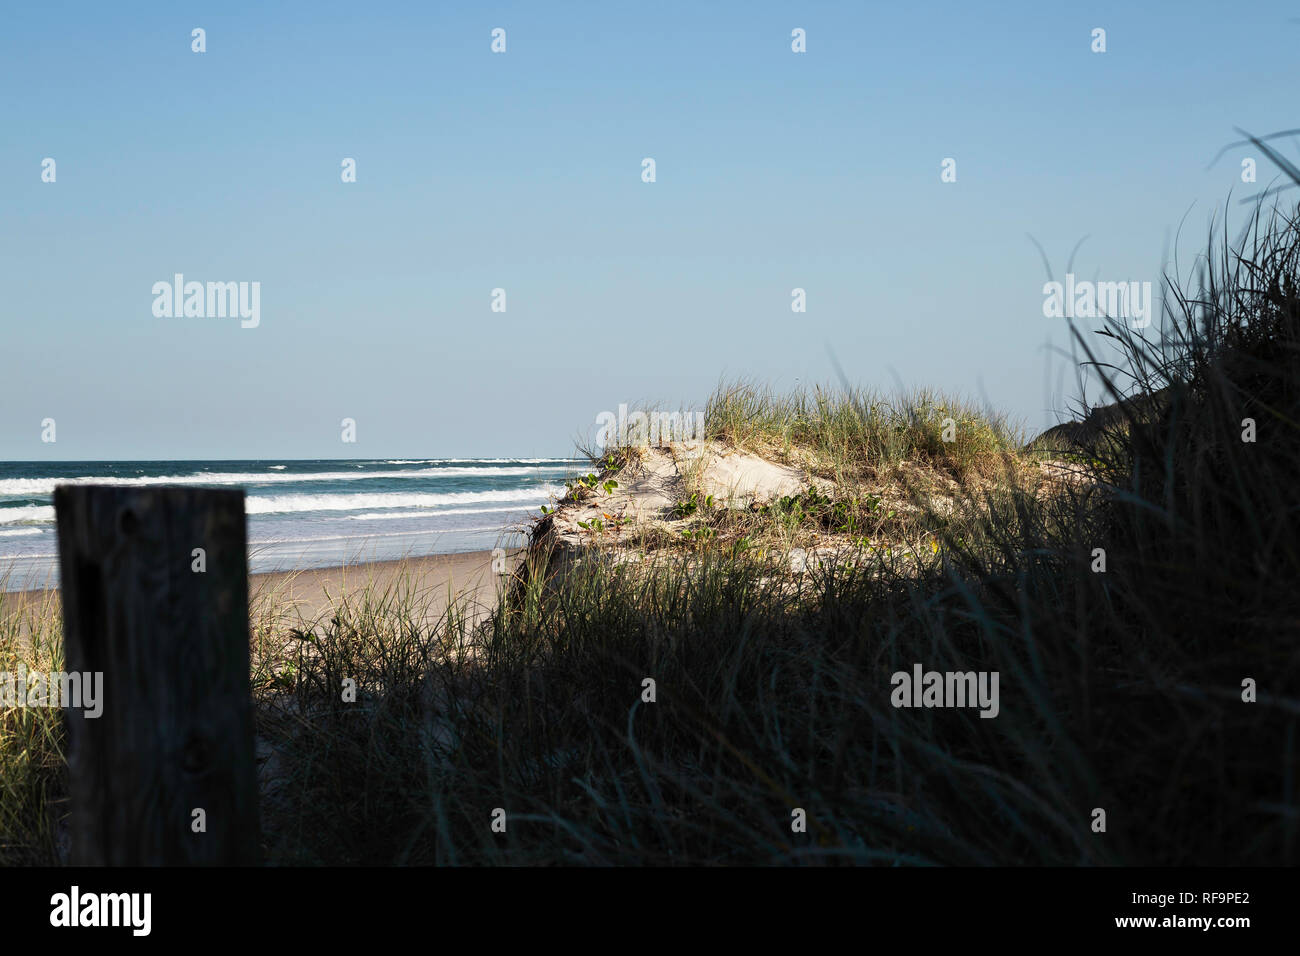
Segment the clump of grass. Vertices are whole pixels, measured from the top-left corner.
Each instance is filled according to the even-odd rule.
[[[1245,245],[1212,244],[1206,269],[1175,296],[1156,340],[1110,325],[1124,361],[1097,363],[1112,397],[1133,397],[1120,421],[1074,457],[1075,481],[1030,482],[1011,431],[932,397],[889,408],[867,396],[816,391],[783,398],[746,386],[724,388],[710,405],[712,439],[808,459],[867,488],[885,470],[945,484],[950,509],[920,495],[898,528],[927,536],[865,565],[833,562],[793,573],[775,566],[770,546],[874,516],[889,505],[810,489],[757,512],[735,513],[699,502],[687,518],[701,531],[681,560],[579,561],[561,576],[540,548],[483,619],[461,604],[432,617],[413,587],[367,587],[309,623],[262,615],[254,667],[260,734],[276,765],[264,778],[264,841],[272,863],[643,864],[1292,865],[1297,862],[1296,727],[1300,714],[1300,546],[1294,477],[1300,473],[1300,220],[1259,216]],[[892,706],[892,675],[918,664],[937,671],[996,672],[1000,677],[999,713]],[[29,795],[58,777],[49,733],[5,736],[6,760],[26,741],[48,762],[19,775]],[[6,828],[49,826],[36,798],[6,796]],[[971,445],[934,444],[933,419],[967,422]],[[356,702],[341,697],[343,680],[356,681]],[[1255,441],[1243,441],[1245,418],[1255,419]],[[807,814],[806,833],[790,827],[798,810]],[[1106,811],[1106,832],[1094,832],[1097,809]]]
[[[0,865],[53,865],[61,861],[60,834],[66,826],[67,802],[66,739],[61,712],[53,707],[0,705]],[[57,592],[47,592],[35,601],[20,604],[4,590],[4,580],[0,578],[0,672],[12,674],[63,670],[61,609]]]
[[[395,686],[379,679],[366,709],[332,708],[331,723],[299,737],[278,848],[281,861],[486,863],[1281,864],[1296,862],[1295,721],[1300,709],[1300,607],[1290,586],[1300,569],[1293,476],[1299,473],[1295,219],[1260,224],[1261,244],[1231,252],[1168,319],[1159,354],[1112,326],[1137,376],[1136,394],[1168,393],[1167,410],[1129,421],[1077,458],[1081,480],[1044,493],[1007,460],[1018,441],[995,429],[963,465],[930,440],[929,411],[913,416],[819,393],[783,400],[745,388],[724,391],[710,410],[711,437],[765,450],[808,448],[847,473],[923,459],[967,476],[1003,469],[997,482],[958,481],[952,514],[928,514],[935,549],[883,554],[871,567],[833,564],[793,575],[777,573],[764,549],[723,533],[693,541],[689,559],[638,565],[584,562],[551,588],[549,568],[536,566],[477,629],[453,619],[356,656],[343,623],[320,632],[304,668],[393,671],[393,660],[415,660]],[[943,671],[995,671],[1001,676],[1001,712],[988,721],[967,710],[893,708],[890,676],[917,663]],[[856,520],[860,512],[812,491],[777,503],[757,519],[697,505],[689,519],[722,532],[728,520],[788,523],[788,535]],[[1241,419],[1254,413],[1260,440],[1241,442]],[[807,811],[808,833],[791,832],[793,810]],[[1243,701],[1243,680],[1258,682],[1257,702]],[[1097,808],[1107,811],[1106,833],[1092,831]],[[495,809],[506,811],[505,833],[490,828]]]
[[[706,420],[709,437],[731,446],[793,457],[810,465],[816,473],[840,479],[857,478],[904,462],[927,465],[946,471],[958,480],[999,473],[1005,455],[1017,453],[1024,436],[1004,418],[989,414],[968,403],[928,390],[917,390],[890,400],[869,391],[850,389],[800,389],[783,395],[745,381],[722,384],[707,403]]]

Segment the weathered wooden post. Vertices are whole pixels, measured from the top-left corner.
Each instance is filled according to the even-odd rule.
[[[67,672],[102,672],[102,714],[92,718],[79,708],[67,708],[72,837],[71,862],[75,865],[217,865],[257,863],[259,838],[249,678],[246,536],[243,491],[182,488],[64,485],[55,490]]]

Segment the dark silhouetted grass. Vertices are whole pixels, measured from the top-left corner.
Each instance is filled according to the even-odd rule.
[[[1297,220],[1260,217],[1247,248],[1215,247],[1207,268],[1172,305],[1158,339],[1141,338],[1112,323],[1107,332],[1126,354],[1128,379],[1109,372],[1114,396],[1166,394],[1073,459],[1082,479],[1045,494],[1018,481],[1017,439],[987,423],[972,451],[952,453],[867,399],[829,401],[817,393],[781,399],[744,386],[724,389],[709,406],[711,438],[831,462],[843,472],[918,458],[959,478],[1002,475],[998,481],[962,481],[963,513],[983,518],[935,524],[936,554],[785,575],[733,541],[701,542],[689,560],[623,568],[592,561],[555,583],[538,563],[477,632],[455,619],[436,629],[380,627],[365,616],[343,615],[313,630],[286,708],[280,801],[267,820],[268,847],[276,862],[519,864],[1295,864],[1297,857],[1296,733],[1300,712],[1300,521],[1300,384]],[[999,672],[1001,711],[995,720],[960,709],[894,709],[889,676],[918,662],[928,669]],[[335,687],[348,674],[368,690],[362,705],[342,704]],[[807,833],[791,832],[794,809],[807,811]],[[1257,441],[1242,442],[1243,418],[1255,419]],[[490,828],[495,808],[506,810],[506,832]],[[1258,702],[1242,701],[1246,679],[1257,682]],[[1092,830],[1096,808],[1106,810],[1106,832]],[[644,680],[654,680],[656,702],[642,701]]]
[[[814,392],[781,398],[746,385],[724,387],[709,405],[709,438],[820,465],[832,478],[866,481],[890,468],[941,473],[957,484],[955,508],[922,522],[934,549],[793,573],[729,535],[701,538],[683,558],[630,566],[590,560],[557,579],[538,551],[484,621],[455,606],[430,625],[409,588],[366,592],[313,622],[294,622],[265,607],[255,622],[254,684],[263,750],[263,835],[268,861],[283,864],[1232,864],[1297,863],[1297,723],[1300,719],[1300,299],[1300,224],[1294,216],[1260,214],[1241,246],[1213,235],[1204,270],[1171,295],[1161,328],[1146,338],[1110,322],[1105,334],[1124,359],[1096,365],[1129,414],[1071,457],[1076,479],[1045,490],[1028,478],[1019,434],[960,405],[924,395],[895,409],[865,394]],[[0,715],[6,787],[0,807],[6,854],[19,861],[49,856],[51,812],[40,795],[57,790],[58,732],[41,717]],[[920,662],[927,670],[999,672],[1000,714],[982,720],[975,709],[894,709],[890,675]],[[807,500],[795,522],[827,520],[837,505]],[[936,442],[936,424],[950,416],[966,444]],[[807,811],[807,833],[791,832],[794,810]],[[1243,702],[1244,681],[1257,683],[1257,702]],[[1106,811],[1106,832],[1093,831],[1095,809]],[[1253,419],[1256,441],[1243,443],[1244,419]],[[342,700],[346,680],[357,685],[357,702]],[[505,832],[491,828],[495,810],[505,810]]]

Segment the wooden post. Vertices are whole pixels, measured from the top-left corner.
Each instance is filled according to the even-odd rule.
[[[102,672],[102,715],[92,719],[80,708],[65,708],[69,742],[72,865],[233,865],[257,863],[259,838],[250,694],[246,540],[243,491],[184,488],[64,485],[55,490],[67,672]],[[197,571],[195,549],[202,549],[207,570]],[[200,810],[207,832],[195,832],[199,815]]]

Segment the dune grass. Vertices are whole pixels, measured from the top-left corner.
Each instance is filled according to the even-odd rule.
[[[1049,489],[1026,478],[1023,435],[971,408],[931,395],[889,405],[864,393],[816,391],[781,397],[748,385],[724,386],[709,404],[709,438],[814,465],[860,485],[917,469],[943,478],[951,507],[914,518],[931,546],[884,552],[868,567],[847,563],[790,569],[726,533],[694,539],[689,559],[633,566],[589,561],[557,580],[538,550],[483,620],[456,604],[430,622],[412,588],[367,589],[315,621],[297,621],[274,602],[254,610],[254,684],[263,766],[263,845],[272,864],[788,864],[1294,865],[1298,860],[1297,733],[1300,711],[1300,507],[1295,488],[1300,469],[1300,224],[1294,216],[1260,214],[1243,245],[1212,237],[1204,269],[1168,298],[1162,326],[1147,338],[1112,321],[1105,332],[1123,360],[1093,358],[1113,397],[1135,397],[1128,417],[1072,458],[1076,478]],[[1,834],[7,861],[48,860],[53,852],[62,741],[46,714],[0,714]],[[1000,674],[1000,710],[992,720],[966,709],[893,707],[890,675],[913,667]],[[808,498],[747,520],[799,530],[838,519],[835,504]],[[45,615],[43,651],[22,650],[9,629],[0,645],[5,654],[56,653],[57,618]],[[956,423],[958,443],[942,441],[943,418]],[[343,700],[344,679],[356,681],[357,701]],[[807,831],[791,828],[802,809]]]
[[[51,865],[59,860],[58,828],[67,811],[67,789],[65,751],[66,736],[61,712],[52,708],[0,705],[0,865]],[[42,600],[20,606],[3,589],[4,580],[0,580],[0,673],[49,672],[62,670],[63,650],[61,608],[56,592],[46,592]]]
[[[1130,378],[1110,378],[1115,397],[1168,391],[1157,415],[1134,415],[1075,461],[1084,479],[1046,493],[1016,483],[1017,436],[988,424],[965,457],[930,442],[913,417],[858,396],[836,402],[823,392],[780,398],[746,386],[723,389],[710,405],[710,438],[775,453],[807,455],[847,474],[922,459],[954,476],[1001,475],[1000,479],[957,482],[976,521],[934,522],[935,549],[863,568],[833,565],[785,575],[731,540],[700,538],[689,561],[633,567],[591,562],[553,586],[541,553],[480,630],[453,619],[434,629],[409,628],[366,655],[353,650],[374,623],[338,618],[312,636],[319,656],[303,666],[298,707],[315,713],[287,766],[279,817],[268,820],[277,862],[588,864],[1293,864],[1297,861],[1296,730],[1300,716],[1295,475],[1300,474],[1296,220],[1260,220],[1250,248],[1224,251],[1167,315],[1162,337],[1150,342],[1113,323],[1108,331],[1128,358]],[[890,675],[919,662],[928,669],[999,672],[1002,708],[994,720],[967,710],[893,708]],[[372,692],[363,708],[336,702],[332,682],[352,673]],[[935,402],[933,414],[973,423],[978,417]],[[1255,418],[1257,441],[1242,441],[1243,418]],[[792,812],[806,811],[807,832],[792,831]],[[491,828],[495,810],[505,811],[505,832]],[[1106,831],[1095,832],[1096,810],[1106,811]]]
[[[932,390],[920,389],[889,398],[866,389],[813,387],[781,394],[751,382],[723,383],[706,406],[707,437],[731,446],[779,457],[791,457],[827,477],[846,480],[902,463],[926,465],[946,472],[958,480],[999,473],[1007,454],[1018,452],[1025,439],[1022,431],[1000,415]]]

